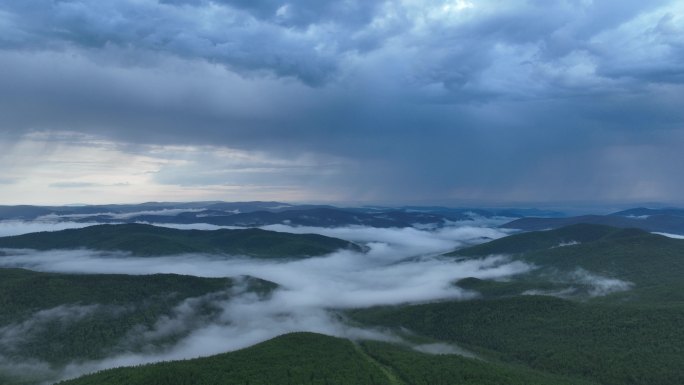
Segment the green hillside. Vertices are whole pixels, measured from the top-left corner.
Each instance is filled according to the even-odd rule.
[[[546,374],[514,366],[489,363],[453,355],[429,355],[391,344],[366,341],[357,345],[348,340],[311,333],[291,333],[243,350],[204,358],[155,364],[132,368],[121,368],[109,370],[60,383],[60,385],[162,385],[277,384],[363,385],[368,384],[408,385],[451,384],[486,385],[504,384],[508,385],[585,384],[589,383]]]
[[[544,372],[577,377],[607,385],[643,384],[664,385],[684,384],[684,329],[680,326],[684,315],[684,305],[646,305],[636,306],[581,303],[550,297],[519,296],[504,299],[451,302],[358,310],[350,313],[355,320],[364,324],[407,329],[438,340],[454,342],[493,360],[499,360],[515,365],[522,365]]]
[[[485,281],[472,279],[458,281],[458,286],[492,295],[509,295],[520,294],[528,290],[558,291],[571,286],[578,287],[602,284],[594,281],[597,275],[604,279],[618,279],[631,285],[630,290],[612,294],[611,301],[617,297],[632,301],[651,302],[684,302],[684,282],[681,278],[684,273],[684,240],[670,238],[635,229],[620,229],[597,225],[580,224],[554,230],[516,234],[480,245],[452,252],[446,255],[472,258],[492,254],[506,254],[517,260],[525,261],[537,267],[532,273],[519,276],[506,282]],[[582,277],[583,272],[593,275],[589,277]],[[559,247],[562,242],[567,245]]]
[[[475,353],[481,360],[451,355],[426,355],[403,346],[367,341],[353,343],[347,340],[308,333],[286,335],[240,351],[204,358],[108,370],[62,383],[66,385],[93,384],[417,384],[425,385],[456,384],[484,385],[507,384],[683,385],[684,381],[684,281],[684,240],[673,239],[638,230],[579,224],[555,230],[517,234],[450,254],[450,258],[479,258],[491,254],[505,254],[534,266],[533,271],[503,280],[464,278],[452,284],[481,293],[481,299],[348,310],[344,319],[358,327],[377,327],[391,330],[412,340],[452,343]],[[199,298],[196,312],[200,319],[211,319],[216,309],[201,296],[232,295],[225,288],[236,287],[234,280],[162,275],[142,277],[110,275],[91,276],[35,273],[23,270],[0,269],[0,335],[2,342],[8,325],[21,325],[23,320],[36,319],[37,311],[54,309],[66,304],[81,307],[98,306],[72,322],[50,324],[33,332],[30,339],[12,347],[0,345],[0,358],[37,359],[51,363],[55,369],[75,359],[98,359],[117,352],[121,340],[135,325],[150,326],[185,298]],[[268,294],[276,284],[250,279],[247,290]],[[178,340],[182,333],[147,342],[147,346],[160,347]],[[17,378],[4,377],[0,365],[0,382],[21,383]],[[605,290],[605,285],[626,285],[618,291]]]
[[[211,317],[220,311],[211,305],[217,299],[230,297],[236,289],[254,292],[265,295],[277,286],[273,283],[252,278],[205,278],[168,274],[142,276],[120,275],[82,275],[42,273],[19,269],[0,269],[0,383],[18,383],[18,378],[9,379],[9,372],[14,363],[32,362],[39,361],[50,365],[51,369],[41,374],[35,374],[35,380],[48,380],[55,370],[74,360],[102,359],[119,351],[138,350],[152,346],[162,346],[186,335],[189,330],[179,330],[149,341],[130,341],[122,346],[126,336],[133,330],[152,327],[163,315],[173,317],[173,309],[187,299],[193,298],[193,308],[197,319]]]
[[[299,257],[324,255],[340,249],[361,250],[358,246],[347,241],[315,234],[295,234],[255,229],[239,229],[235,230],[223,229],[210,231],[198,230],[183,230],[140,224],[122,224],[118,225],[97,225],[79,229],[73,229],[51,232],[43,232],[0,238],[0,248],[22,248],[40,250],[85,248],[99,250],[128,252],[141,256],[152,256],[188,253],[218,253],[236,255],[244,255],[262,258]]]
[[[493,254],[511,254],[528,252],[536,250],[545,250],[557,247],[560,245],[569,245],[575,243],[582,243],[593,242],[604,239],[619,239],[624,233],[631,234],[635,231],[645,234],[649,234],[640,230],[630,229],[627,230],[608,226],[588,224],[576,224],[552,230],[521,233],[505,237],[482,244],[459,250],[446,254],[450,256],[481,256]]]
[[[681,326],[684,314],[684,241],[656,235],[638,229],[621,229],[592,225],[573,225],[561,229],[514,235],[449,254],[464,258],[476,258],[491,254],[507,254],[514,260],[524,261],[537,267],[532,272],[501,281],[466,278],[454,283],[459,287],[481,293],[484,299],[471,301],[374,308],[348,312],[353,319],[362,324],[406,330],[441,341],[450,341],[488,358],[545,372],[577,377],[607,385],[638,384],[684,384],[684,330]],[[606,295],[567,296],[573,300],[544,296],[519,295],[530,290],[559,294],[566,289],[614,283],[616,279],[629,283],[629,288]]]
[[[674,239],[635,230],[630,234],[623,234],[631,230],[625,230],[615,235],[625,235],[620,238],[603,239],[595,242],[522,254],[521,259],[542,266],[549,266],[561,271],[569,271],[578,267],[609,277],[628,281],[634,284],[633,289],[620,295],[633,301],[654,302],[684,302],[684,283],[682,279],[684,272],[684,240]]]
[[[393,384],[378,366],[361,355],[350,341],[311,333],[294,333],[279,337],[243,350],[197,359],[147,365],[139,367],[114,369],[60,383],[64,385],[179,385],[191,384],[195,385],[216,384],[271,384],[372,385],[389,385]]]

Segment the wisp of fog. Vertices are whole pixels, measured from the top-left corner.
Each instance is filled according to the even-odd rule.
[[[507,235],[498,229],[461,226],[430,231],[410,228],[400,229],[384,229],[361,227],[335,228],[308,228],[274,225],[267,229],[303,233],[317,233],[362,243],[368,247],[364,253],[343,250],[321,257],[298,259],[265,260],[235,256],[192,254],[161,257],[135,257],[128,254],[85,250],[38,251],[26,250],[4,250],[7,255],[0,258],[0,267],[20,267],[37,271],[93,274],[100,273],[146,274],[163,273],[185,274],[206,277],[225,277],[250,276],[278,283],[279,288],[266,298],[244,291],[231,296],[217,296],[212,305],[221,310],[219,316],[198,325],[195,315],[197,311],[191,299],[180,304],[171,315],[159,320],[152,329],[138,330],[128,338],[144,341],[168,332],[186,329],[186,336],[167,350],[144,353],[119,354],[101,361],[75,363],[68,366],[62,377],[70,377],[106,368],[166,360],[204,356],[243,348],[287,332],[308,331],[343,337],[394,340],[398,338],[387,331],[364,329],[348,325],[336,310],[450,299],[469,299],[476,295],[453,285],[459,279],[470,277],[485,279],[505,278],[530,271],[533,266],[501,256],[462,260],[439,256],[444,252],[461,246]]]

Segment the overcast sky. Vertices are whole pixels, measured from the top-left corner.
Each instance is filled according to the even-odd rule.
[[[464,204],[534,202],[684,202],[684,1],[581,0],[451,0],[447,1],[295,0],[0,0],[0,203],[67,203],[136,202],[152,200],[256,200]]]

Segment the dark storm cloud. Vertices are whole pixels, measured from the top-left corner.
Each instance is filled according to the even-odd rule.
[[[342,20],[345,24],[353,26],[360,26],[371,21],[382,2],[378,1],[350,0],[346,1],[328,0],[297,0],[293,1],[271,0],[219,0],[213,2],[249,12],[250,15],[256,18],[288,26],[303,27],[324,22],[336,22]],[[160,3],[178,5],[187,5],[199,7],[209,4],[208,0],[161,0]]]
[[[194,8],[170,6],[153,2],[134,2],[121,0],[108,2],[96,2],[32,0],[24,2],[12,2],[7,6],[8,14],[4,18],[10,32],[2,41],[3,45],[10,47],[49,48],[71,45],[93,49],[102,49],[108,46],[131,47],[154,51],[164,52],[189,58],[198,57],[244,71],[270,70],[280,76],[293,76],[313,84],[321,81],[337,66],[331,55],[316,50],[316,44],[320,43],[303,31],[297,32],[258,20],[251,14],[238,8],[226,7],[207,2]]]
[[[676,199],[684,181],[671,177],[684,159],[679,149],[684,143],[683,81],[684,61],[684,8],[675,1],[515,1],[502,3],[486,1],[212,1],[96,1],[8,1],[0,6],[0,117],[3,131],[20,135],[28,131],[75,131],[104,136],[122,143],[219,145],[286,159],[302,154],[335,161],[335,172],[322,179],[310,180],[307,188],[343,190],[350,199],[431,200]],[[162,171],[158,178],[182,183],[183,171],[201,168],[200,163]],[[307,185],[307,179],[298,175],[292,182]]]

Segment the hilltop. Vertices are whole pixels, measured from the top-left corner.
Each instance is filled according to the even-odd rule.
[[[40,250],[86,248],[95,250],[128,252],[140,256],[152,256],[188,253],[216,253],[267,258],[303,257],[324,255],[340,249],[361,250],[359,246],[347,241],[315,234],[295,234],[257,229],[183,230],[140,224],[120,224],[118,225],[98,225],[77,229],[70,229],[52,232],[41,232],[0,238],[0,248],[20,248]]]
[[[603,294],[609,294],[615,292],[614,296],[623,296],[633,301],[684,301],[684,282],[680,279],[684,268],[684,240],[670,238],[637,229],[628,229],[589,224],[577,224],[557,229],[516,234],[446,254],[450,257],[475,258],[491,255],[507,255],[516,260],[531,264],[537,268],[532,273],[518,277],[510,282],[480,281],[471,280],[460,282],[459,286],[497,293],[519,294],[531,290],[537,293],[556,292],[571,288]]]

